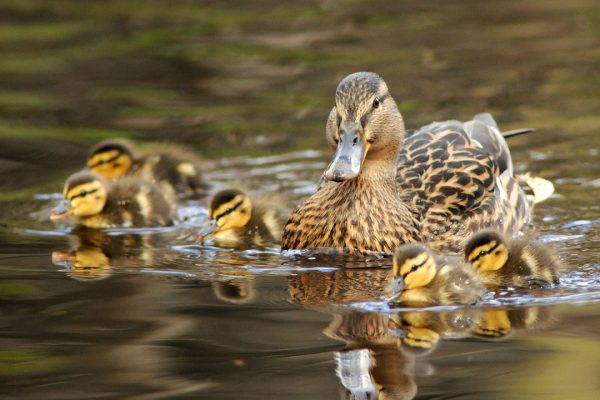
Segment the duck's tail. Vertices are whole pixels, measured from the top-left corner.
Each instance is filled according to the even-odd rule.
[[[486,125],[494,128],[501,133],[504,138],[508,138],[517,136],[533,132],[536,129],[532,128],[523,128],[505,131],[500,131],[499,127],[493,117],[490,113],[479,113],[474,116],[473,120],[481,122]]]
[[[543,178],[539,177],[533,177],[528,173],[517,175],[518,181],[525,184],[530,190],[526,191],[533,196],[533,203],[536,204],[546,200],[554,193],[554,186],[552,182]]]

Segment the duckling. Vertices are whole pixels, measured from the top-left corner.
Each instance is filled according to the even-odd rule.
[[[479,115],[467,123],[456,121],[436,122],[422,127],[406,138],[403,119],[383,79],[375,73],[359,72],[348,76],[338,84],[335,96],[335,106],[330,112],[326,126],[326,139],[335,153],[316,192],[295,210],[283,230],[282,249],[331,248],[364,254],[370,252],[391,253],[403,243],[426,242],[436,251],[459,253],[464,239],[480,229],[501,223],[501,231],[515,235],[530,219],[534,199],[524,182],[515,177],[508,147],[495,123],[491,124],[487,114]]]
[[[69,177],[64,186],[63,195],[66,199],[52,211],[50,218],[56,220],[73,215],[76,225],[99,229],[105,228],[163,226],[173,225],[174,209],[157,186],[149,182],[133,178],[128,178],[110,183],[97,174],[86,172],[79,172]]]
[[[149,148],[146,152],[138,152],[130,141],[119,139],[109,139],[96,144],[90,151],[87,162],[88,169],[111,180],[121,179],[125,176],[136,176],[159,184],[165,191],[174,196],[205,196],[209,187],[208,183],[204,179],[198,160],[191,154],[182,149],[170,145],[166,147],[162,145],[160,149]]]
[[[447,304],[473,304],[484,294],[485,290],[476,273],[466,264],[460,261],[448,258],[436,259],[430,249],[422,244],[408,244],[400,247],[396,252],[394,256],[392,274],[392,280],[387,289],[387,297],[392,301],[409,305],[420,306]]]
[[[543,244],[526,239],[514,239],[509,241],[496,230],[484,230],[472,236],[468,241],[464,249],[465,258],[478,273],[485,285],[521,287],[535,285],[545,286],[559,283],[559,277],[562,266],[555,255]]]
[[[264,196],[253,199],[241,189],[224,189],[214,194],[210,202],[209,212],[210,222],[205,228],[200,231],[199,237],[202,241],[213,236],[216,242],[227,245],[247,244],[251,243],[259,245],[280,242],[281,238],[282,228],[287,218],[287,210],[278,202],[274,201],[275,199]]]

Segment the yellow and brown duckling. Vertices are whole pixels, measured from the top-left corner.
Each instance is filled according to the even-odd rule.
[[[121,139],[109,139],[96,144],[90,151],[87,162],[88,169],[95,173],[99,174],[110,180],[116,180],[128,176],[134,176],[157,183],[169,194],[175,196],[205,196],[209,187],[203,176],[198,160],[191,154],[182,149],[176,148],[171,145],[165,147],[150,149],[144,152],[137,151],[131,142]]]
[[[559,277],[562,266],[557,257],[551,252],[549,248],[540,243],[526,239],[516,239],[508,240],[501,234],[494,230],[485,230],[474,235],[469,239],[465,247],[465,258],[478,273],[485,285],[521,287],[535,285],[545,286],[559,283]]]
[[[326,126],[326,138],[335,154],[316,193],[294,211],[283,232],[282,249],[329,248],[365,253],[369,251],[391,253],[403,243],[426,242],[435,250],[458,253],[464,240],[474,232],[502,221],[501,231],[514,234],[529,221],[534,198],[526,183],[514,178],[509,149],[491,116],[482,113],[469,122],[454,121],[436,122],[423,127],[406,137],[403,119],[383,79],[373,72],[359,72],[348,76],[338,84],[335,96],[335,107],[331,110]]]
[[[485,292],[485,288],[472,268],[457,258],[436,258],[430,249],[421,243],[403,245],[395,253],[393,263],[392,280],[386,291],[386,297],[392,301],[412,306],[421,306],[451,304],[472,304],[479,300]]]
[[[213,237],[217,243],[228,245],[251,244],[262,245],[279,243],[281,239],[282,229],[288,215],[287,210],[281,205],[281,201],[265,196],[253,198],[240,189],[224,189],[214,194],[210,201],[209,212],[210,223],[199,232],[199,240],[205,240]]]
[[[51,220],[57,220],[69,216],[74,218],[76,225],[99,229],[106,228],[167,226],[173,224],[175,213],[174,207],[165,197],[159,187],[150,182],[132,178],[127,178],[110,183],[97,174],[86,172],[80,172],[69,177],[64,186],[63,195],[65,199],[51,212]]]

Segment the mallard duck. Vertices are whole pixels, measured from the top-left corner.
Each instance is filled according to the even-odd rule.
[[[297,208],[284,228],[282,249],[333,248],[361,253],[372,251],[391,253],[403,243],[426,242],[435,250],[458,253],[465,238],[484,227],[500,225],[503,232],[515,234],[529,221],[534,197],[526,184],[513,177],[512,163],[506,143],[489,114],[483,114],[468,122],[452,121],[438,122],[422,127],[406,138],[403,120],[384,80],[374,73],[360,72],[347,76],[337,87],[334,106],[329,115],[326,126],[326,138],[335,154],[316,193]]]
[[[79,172],[69,177],[64,186],[63,195],[65,199],[51,212],[51,220],[57,220],[69,216],[73,216],[77,225],[100,229],[104,228],[166,226],[173,224],[174,214],[174,209],[157,186],[150,182],[132,178],[127,178],[111,183],[97,174],[86,172]]]
[[[468,240],[464,251],[466,259],[478,273],[484,283],[488,285],[521,287],[525,286],[538,285],[544,286],[559,283],[559,277],[562,266],[557,257],[551,253],[550,249],[542,244],[525,238],[508,240],[496,230],[485,230],[475,234]]]
[[[386,296],[391,301],[413,306],[421,306],[445,304],[473,304],[484,294],[485,290],[477,275],[469,265],[456,258],[436,258],[428,247],[419,243],[403,245],[396,252],[394,256],[392,274],[392,280],[386,291]]]
[[[229,245],[248,244],[255,244],[260,245],[280,242],[282,229],[288,214],[280,201],[276,201],[275,197],[262,196],[253,199],[241,189],[224,189],[214,194],[210,201],[209,212],[210,221],[208,225],[199,232],[199,239],[203,241],[212,236],[217,243]]]
[[[113,180],[120,179],[126,176],[136,176],[157,183],[172,196],[205,196],[209,187],[204,178],[197,159],[189,152],[171,145],[158,147],[149,147],[146,151],[138,152],[132,143],[123,139],[108,139],[97,144],[90,150],[87,162],[88,169],[103,176],[108,179]]]

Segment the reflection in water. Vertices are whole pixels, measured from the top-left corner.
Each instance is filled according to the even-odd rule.
[[[56,265],[66,266],[69,277],[80,280],[104,279],[112,274],[114,269],[126,270],[152,266],[159,262],[164,263],[174,259],[174,254],[161,248],[160,242],[164,240],[164,236],[153,234],[111,234],[105,231],[93,229],[80,228],[72,231],[69,237],[70,251],[56,250],[52,252],[52,262]]]

